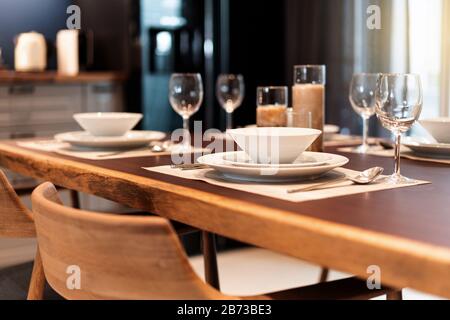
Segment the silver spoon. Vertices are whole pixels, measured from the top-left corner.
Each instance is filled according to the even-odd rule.
[[[166,147],[165,149],[164,146],[160,145],[156,145],[158,144],[155,145],[151,147],[151,151],[155,153],[160,153],[166,151]]]
[[[148,147],[139,147],[137,148],[127,149],[123,150],[115,151],[102,154],[97,155],[97,158],[104,158],[109,157],[116,156],[128,153],[135,151],[142,150],[144,150]]]
[[[365,185],[369,184],[373,182],[383,173],[384,169],[380,167],[376,167],[365,170],[354,177],[346,176],[336,180],[320,183],[307,187],[300,188],[288,190],[287,193],[290,194],[301,192],[311,191],[323,189],[327,188],[341,182],[347,181],[351,181],[355,184],[360,185]]]
[[[151,151],[155,153],[160,153],[165,152],[169,150],[173,144],[171,141],[164,141],[166,142],[154,144],[151,148]]]

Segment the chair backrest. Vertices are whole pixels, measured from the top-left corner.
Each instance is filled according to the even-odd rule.
[[[32,197],[33,211],[39,246],[46,278],[53,289],[67,299],[223,299],[228,298],[200,280],[192,269],[177,236],[166,219],[155,217],[122,216],[91,212],[64,207],[60,201],[55,187],[49,183],[45,183],[34,190]]]
[[[35,229],[32,217],[31,211],[23,204],[6,177],[4,173],[0,169],[0,237],[17,238],[30,238],[35,237]]]

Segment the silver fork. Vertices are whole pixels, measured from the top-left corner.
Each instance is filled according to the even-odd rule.
[[[171,168],[174,169],[180,169],[184,171],[187,170],[196,170],[208,168],[208,166],[203,164],[198,163],[194,163],[192,164],[185,164],[171,165]]]

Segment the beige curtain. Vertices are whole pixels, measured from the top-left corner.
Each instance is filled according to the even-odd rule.
[[[450,116],[450,1],[444,0],[443,3],[443,15],[442,19],[443,23],[442,30],[442,57],[441,90],[441,105],[440,112],[441,116]]]
[[[354,0],[355,12],[354,26],[355,48],[355,72],[389,72],[392,68],[391,55],[392,49],[391,45],[393,8],[393,2],[398,0]],[[381,11],[381,16],[382,26],[381,30],[369,30],[366,24],[368,16],[367,9],[371,5],[376,5],[380,7]]]

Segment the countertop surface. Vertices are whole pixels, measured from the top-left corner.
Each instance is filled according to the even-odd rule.
[[[120,72],[106,71],[81,72],[75,76],[68,76],[60,75],[55,71],[33,72],[17,72],[9,70],[0,70],[0,84],[31,83],[59,83],[63,84],[68,83],[84,83],[107,82],[121,82],[126,79],[126,75]]]

